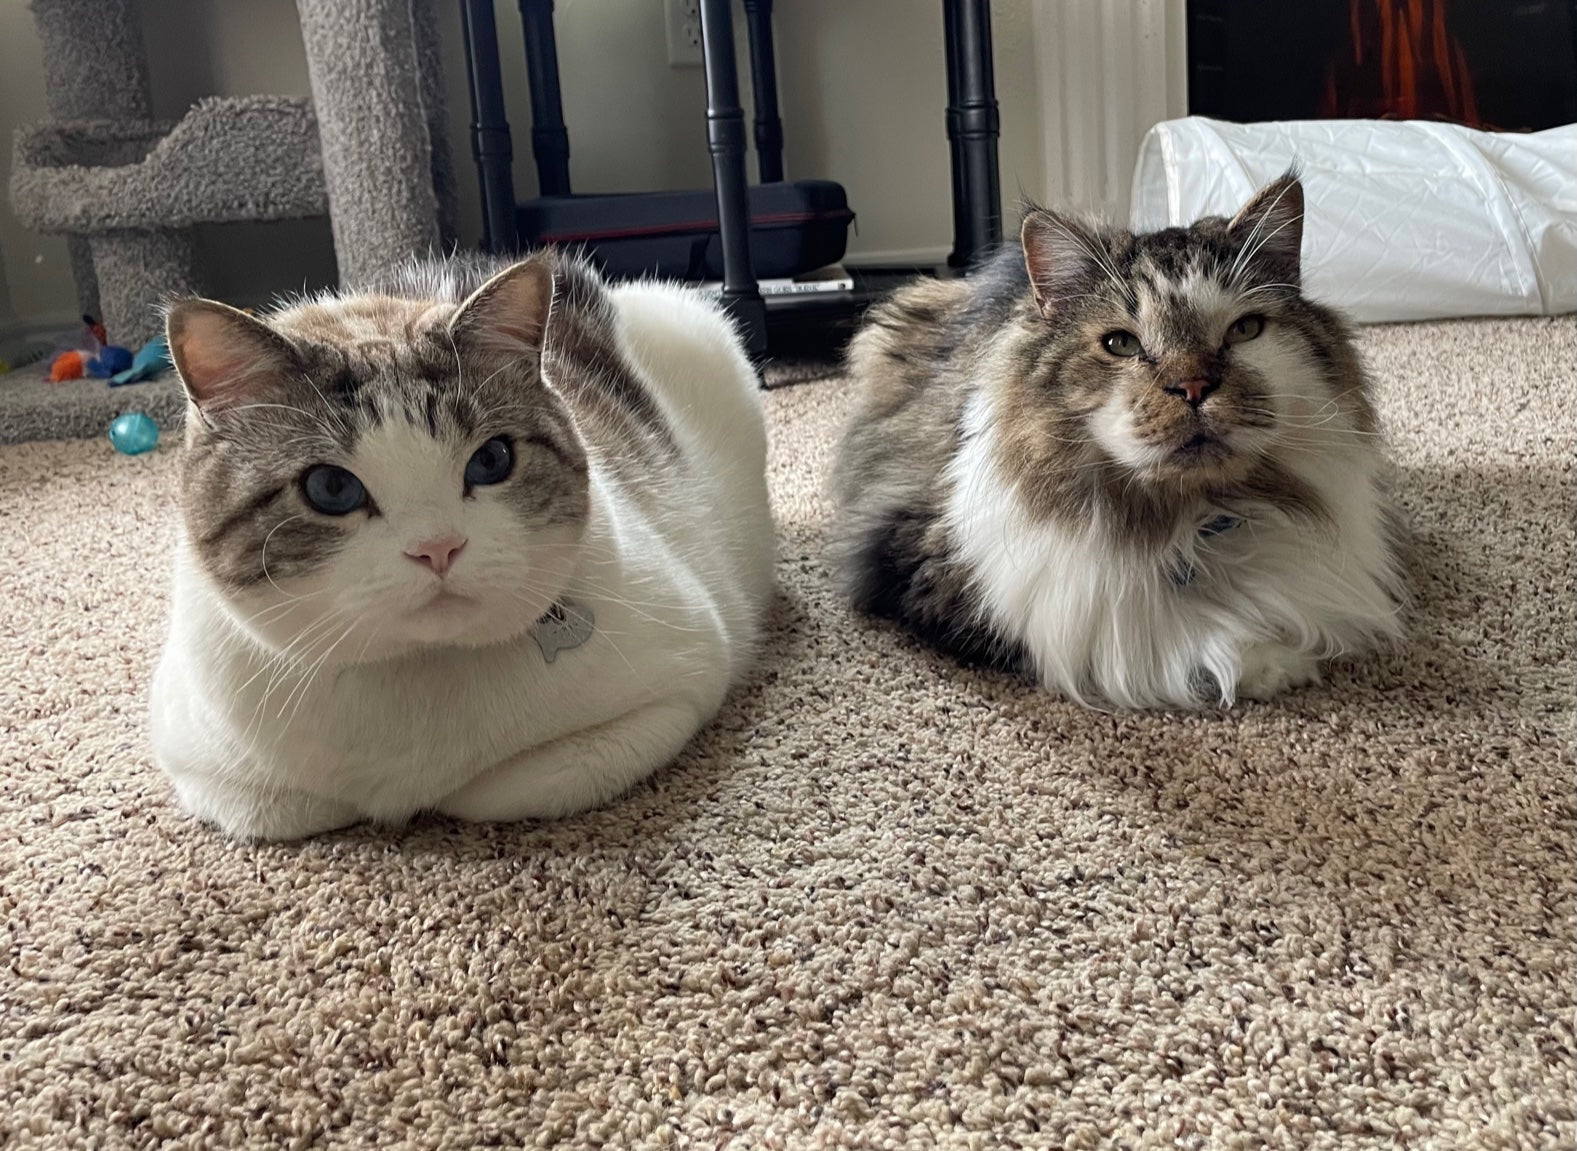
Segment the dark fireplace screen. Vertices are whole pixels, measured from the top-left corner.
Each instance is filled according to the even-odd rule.
[[[1577,121],[1577,0],[1187,0],[1190,112],[1238,122],[1343,118],[1435,119],[1490,130],[1539,130]]]

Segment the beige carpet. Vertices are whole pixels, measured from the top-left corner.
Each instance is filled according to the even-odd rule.
[[[357,831],[293,847],[233,847],[178,815],[148,757],[142,699],[162,625],[174,458],[117,459],[102,442],[21,446],[0,451],[0,522],[8,551],[0,609],[0,893],[6,922],[0,988],[0,1144],[19,1147],[394,1146],[1426,1148],[1572,1148],[1577,951],[1573,736],[1574,325],[1570,319],[1375,329],[1366,333],[1418,534],[1416,638],[1407,653],[1337,670],[1327,687],[1227,715],[1119,717],[1081,711],[1003,677],[962,672],[842,609],[821,562],[819,488],[844,395],[826,382],[771,393],[783,589],[760,674],[676,768],[610,809],[555,826],[467,828],[435,821],[395,834]]]

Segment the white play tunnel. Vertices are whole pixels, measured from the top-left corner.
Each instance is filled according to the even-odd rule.
[[[1133,227],[1153,228],[1187,223],[1207,214],[1230,216],[1261,186],[1296,163],[1303,172],[1306,195],[1303,280],[1310,295],[1366,322],[1497,315],[1554,314],[1577,310],[1577,123],[1533,134],[1489,133],[1441,123],[1418,121],[1316,121],[1238,124],[1192,117],[1155,125],[1142,142],[1133,182]]]

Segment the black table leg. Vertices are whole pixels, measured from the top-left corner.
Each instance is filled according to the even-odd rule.
[[[520,250],[512,174],[512,146],[509,126],[505,115],[493,0],[465,0],[462,6],[463,33],[465,38],[472,113],[471,135],[472,149],[479,171],[483,209],[483,250],[497,254],[510,254]]]
[[[989,0],[943,0],[945,33],[948,39],[949,106],[947,120],[954,167],[955,229],[960,227],[949,263],[956,266],[969,263],[1002,241],[1000,182],[997,149],[1000,120],[995,96],[989,8]]]
[[[959,89],[961,68],[958,55],[960,45],[957,16],[958,5],[950,0],[943,1],[945,59],[947,98],[945,121],[949,147],[954,245],[947,262],[952,268],[967,264],[966,237],[968,232],[962,139],[959,133],[959,109],[962,99]]]
[[[532,133],[533,153],[538,173],[539,194],[543,196],[570,195],[568,134],[563,120],[555,34],[553,22],[553,0],[518,0],[522,18],[533,123]]]
[[[744,0],[755,107],[754,131],[760,183],[780,182],[784,179],[782,158],[783,134],[779,111],[772,18],[773,0]]]
[[[764,354],[766,343],[766,312],[754,273],[750,249],[750,227],[745,169],[746,136],[743,111],[739,103],[730,0],[700,0],[703,48],[707,93],[708,140],[713,162],[713,172],[724,266],[723,301],[740,325],[750,355],[758,358]]]

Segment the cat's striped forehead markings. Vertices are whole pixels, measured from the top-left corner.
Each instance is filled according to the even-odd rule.
[[[445,326],[456,308],[451,304],[429,300],[406,300],[386,295],[306,301],[271,316],[271,325],[297,343],[305,359],[307,380],[326,404],[349,410],[352,420],[339,423],[347,449],[360,434],[386,420],[398,419],[425,430],[430,436],[467,437],[476,434],[484,406],[477,402],[487,380],[470,378]]]
[[[1164,351],[1183,352],[1213,350],[1220,342],[1227,327],[1245,310],[1236,293],[1225,287],[1217,276],[1196,265],[1176,279],[1136,275],[1137,312],[1147,350],[1154,354]]]
[[[236,410],[220,424],[191,421],[182,479],[184,506],[197,560],[223,586],[238,590],[310,574],[332,561],[360,521],[315,518],[301,501],[302,470],[321,462],[365,471],[368,490],[393,513],[431,493],[459,493],[467,457],[491,436],[507,437],[515,445],[515,473],[487,495],[507,507],[524,530],[577,522],[585,515],[589,473],[595,469],[638,504],[659,503],[664,491],[683,488],[691,474],[665,409],[629,353],[608,290],[588,266],[556,256],[554,300],[540,366],[528,348],[517,359],[455,339],[449,326],[463,304],[498,268],[455,266],[443,275],[392,282],[387,292],[297,299],[261,317],[294,347],[293,364],[277,396]],[[411,461],[422,480],[398,470],[400,460]]]
[[[409,342],[425,329],[435,327],[453,312],[453,306],[428,300],[404,299],[390,296],[371,295],[308,301],[285,310],[270,319],[272,324],[284,334],[327,345],[345,346],[378,341]]]

